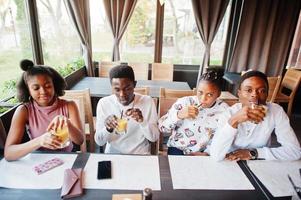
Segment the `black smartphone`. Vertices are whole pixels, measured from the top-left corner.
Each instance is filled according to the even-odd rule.
[[[100,179],[108,179],[112,177],[111,174],[111,161],[101,161],[99,162],[98,163],[98,171],[97,178]]]

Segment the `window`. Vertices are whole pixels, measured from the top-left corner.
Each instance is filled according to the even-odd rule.
[[[29,31],[29,26],[26,19],[25,5],[23,0],[8,0],[4,1],[0,1],[0,66],[0,100],[11,95],[15,93],[15,82],[22,72],[19,66],[20,61],[25,58],[32,59],[32,52],[30,36]]]
[[[106,14],[104,9],[103,2],[98,0],[90,0],[90,15],[91,25],[92,45],[93,59],[97,61],[103,60],[107,61],[111,61],[113,48],[113,35],[108,21],[107,20]]]
[[[179,0],[166,0],[165,3],[164,20],[163,41],[163,45],[162,62],[168,63],[181,64],[194,64],[199,65],[202,61],[205,50],[205,47],[198,30],[196,24],[192,7],[191,1]],[[222,65],[223,54],[225,46],[226,36],[228,25],[229,18],[230,14],[230,2],[229,5],[211,47],[210,60],[210,65]]]
[[[155,32],[156,18],[156,0],[149,1],[151,0],[138,0],[131,18],[126,30],[121,40],[120,44],[120,48],[121,60],[127,62],[135,62],[152,63],[154,59]]]
[[[298,21],[294,36],[292,45],[290,51],[287,67],[288,68],[292,68],[301,69],[301,30],[301,12],[300,12]]]
[[[195,64],[199,65],[201,62],[202,56],[204,53],[204,45],[201,39],[196,25],[193,11],[191,1],[181,0],[165,0],[164,15],[163,46],[162,55],[162,63],[187,64]]]
[[[64,2],[60,0],[38,0],[37,5],[41,38],[42,42],[43,55],[45,64],[55,68],[65,66],[69,63],[80,58],[81,58],[80,48],[80,42],[77,34],[68,16],[65,6]]]
[[[226,41],[227,34],[228,30],[228,26],[230,17],[231,5],[231,0],[229,3],[223,19],[216,34],[211,46],[210,57],[210,65],[222,65],[222,63],[224,52]]]

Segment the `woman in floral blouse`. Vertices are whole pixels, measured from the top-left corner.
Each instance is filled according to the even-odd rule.
[[[227,119],[221,114],[228,108],[227,104],[218,99],[217,98],[221,95],[220,80],[215,72],[209,72],[202,75],[199,82],[197,90],[197,96],[189,96],[180,98],[175,102],[166,115],[162,116],[159,122],[159,128],[161,132],[168,133],[172,132],[167,144],[168,148],[168,155],[209,155],[209,146],[212,138],[217,128],[225,123]]]

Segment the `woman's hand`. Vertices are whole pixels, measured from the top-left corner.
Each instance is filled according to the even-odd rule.
[[[47,131],[52,131],[50,130],[57,131],[55,130],[59,129],[63,128],[63,126],[68,126],[69,129],[69,122],[68,118],[62,115],[59,115],[57,116],[52,120],[48,126]]]
[[[177,115],[179,119],[185,119],[190,118],[195,119],[199,112],[198,108],[195,106],[189,106],[185,107],[182,109],[178,111]]]
[[[45,133],[39,137],[39,142],[40,146],[45,148],[54,150],[57,149],[61,148],[61,142],[63,142],[59,139],[60,138],[54,135],[50,133],[52,132],[47,132]]]
[[[250,150],[246,149],[241,149],[237,150],[227,154],[225,158],[227,160],[233,161],[246,160],[250,160],[252,157],[250,153]]]

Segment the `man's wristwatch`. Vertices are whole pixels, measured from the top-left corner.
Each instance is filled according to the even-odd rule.
[[[256,149],[250,149],[249,151],[251,156],[251,160],[256,160],[258,157],[258,153]]]

